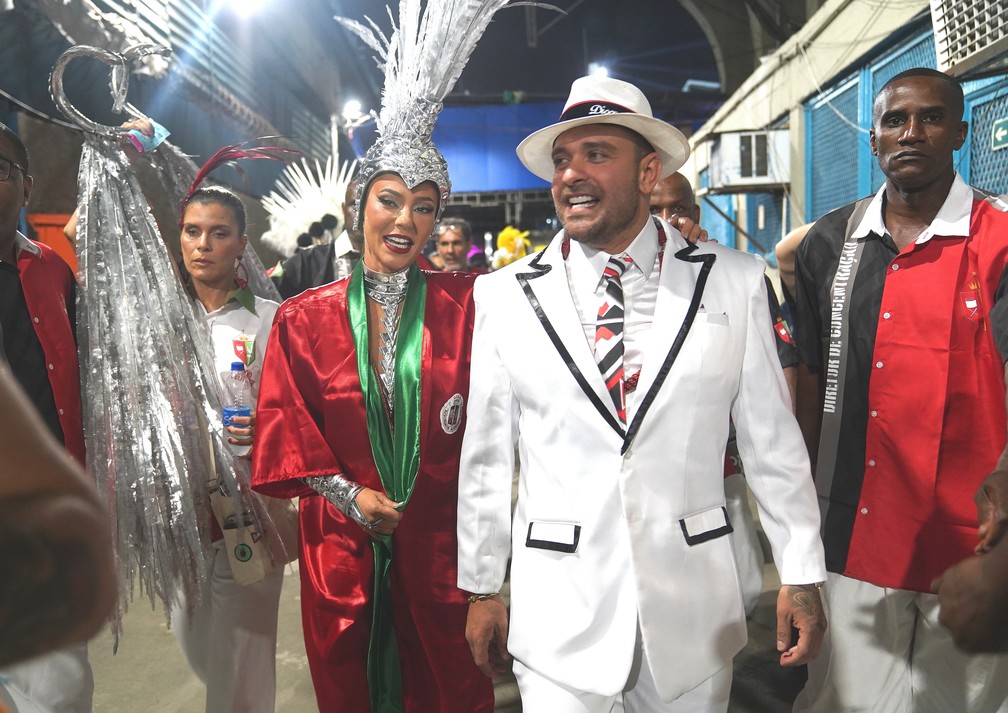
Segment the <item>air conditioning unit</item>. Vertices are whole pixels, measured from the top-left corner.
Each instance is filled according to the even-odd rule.
[[[935,40],[937,68],[956,76],[961,75],[973,68],[978,67],[1008,52],[1008,0],[930,0],[931,14]]]
[[[720,134],[714,141],[711,150],[710,173],[710,189],[714,191],[759,186],[779,186],[790,182],[790,158],[789,131],[785,129],[755,132],[737,132]]]

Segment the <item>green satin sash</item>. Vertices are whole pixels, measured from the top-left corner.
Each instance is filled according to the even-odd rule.
[[[383,403],[379,381],[370,364],[367,309],[362,264],[358,263],[351,275],[347,292],[349,315],[354,338],[360,382],[365,401],[367,425],[372,453],[386,494],[404,508],[413,490],[420,461],[420,434],[421,372],[426,280],[415,264],[409,268],[406,297],[403,306],[396,342],[393,416],[394,428],[390,429]],[[402,713],[401,674],[391,612],[391,589],[388,575],[393,553],[392,539],[388,536],[379,536],[372,542],[374,554],[373,616],[368,657],[368,679],[372,713]]]

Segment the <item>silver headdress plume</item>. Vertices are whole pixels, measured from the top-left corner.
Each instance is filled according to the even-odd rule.
[[[363,221],[362,200],[373,178],[380,172],[396,172],[411,189],[425,181],[434,181],[440,195],[438,218],[443,211],[451,191],[446,160],[431,141],[433,126],[442,108],[442,101],[456,83],[472,52],[495,12],[508,4],[510,0],[429,0],[422,12],[420,0],[399,0],[399,27],[393,26],[391,37],[384,37],[374,22],[367,18],[370,27],[348,18],[336,17],[338,21],[361,38],[375,52],[378,64],[385,74],[382,95],[382,107],[377,118],[378,139],[361,162],[356,196],[357,210],[355,227],[360,231]]]

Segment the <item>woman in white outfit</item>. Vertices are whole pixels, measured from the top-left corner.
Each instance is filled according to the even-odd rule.
[[[211,524],[213,547],[207,563],[208,573],[201,603],[181,601],[172,609],[172,624],[177,638],[194,672],[207,686],[206,713],[272,713],[275,709],[275,659],[278,607],[283,575],[283,566],[277,566],[260,581],[242,586],[236,582],[217,518]],[[181,224],[181,249],[188,287],[207,326],[217,373],[226,376],[235,360],[243,362],[252,384],[253,397],[257,392],[260,368],[277,303],[254,296],[241,278],[241,258],[247,244],[245,210],[237,195],[223,187],[200,187],[185,201]],[[255,412],[249,417],[235,417],[233,426],[228,427],[228,442],[238,451],[247,451],[254,441]],[[247,455],[242,455],[238,467],[247,467]]]

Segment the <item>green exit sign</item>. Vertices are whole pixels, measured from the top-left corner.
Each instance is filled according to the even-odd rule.
[[[995,120],[992,129],[992,150],[1008,148],[1008,117]]]

